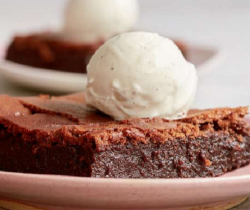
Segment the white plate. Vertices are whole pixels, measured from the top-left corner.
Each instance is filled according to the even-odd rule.
[[[87,80],[86,74],[71,73],[67,73],[53,70],[47,70],[36,68],[31,67],[4,60],[2,60],[0,64],[0,71],[5,79],[13,83],[30,88],[31,88],[48,92],[68,93],[84,91],[86,86]],[[187,50],[188,60],[196,65],[198,74],[202,75],[216,67],[217,64],[222,61],[222,52],[219,50],[206,47],[190,46]]]

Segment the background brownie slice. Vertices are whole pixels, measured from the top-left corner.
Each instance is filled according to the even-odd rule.
[[[61,40],[60,38],[49,35],[41,34],[42,35],[19,36],[15,37],[9,46],[7,51],[6,58],[8,60],[21,64],[39,68],[58,70],[66,72],[86,73],[86,67],[91,57],[103,42],[97,43],[92,45],[78,44]]]
[[[50,34],[33,34],[35,35],[23,36],[18,36],[14,38],[7,50],[6,59],[17,63],[39,68],[59,70],[65,72],[86,73],[86,67],[91,57],[95,52],[103,43],[103,40],[95,44],[89,45],[73,43],[68,41],[64,41],[59,37],[54,36]],[[186,46],[179,42],[176,43],[184,55],[186,55]]]
[[[146,119],[130,119],[122,121],[115,121],[108,117],[85,106],[83,93],[70,96],[51,98],[47,96],[26,98],[13,98],[6,96],[0,96],[0,170],[5,171],[45,174],[53,174],[92,177],[137,178],[157,178],[210,177],[217,176],[250,163],[250,130],[248,125],[243,119],[248,110],[244,107],[233,109],[228,108],[199,111],[191,111],[187,118],[171,122],[160,118]]]

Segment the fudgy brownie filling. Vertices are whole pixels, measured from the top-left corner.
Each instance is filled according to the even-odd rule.
[[[92,145],[86,144],[81,146],[67,145],[63,145],[59,140],[55,142],[55,141],[48,138],[39,138],[39,141],[34,134],[26,134],[20,133],[10,129],[1,126],[0,131],[0,170],[4,171],[19,172],[27,173],[50,174],[70,175],[75,176],[82,176],[87,177],[91,175],[90,166],[93,161],[93,154]]]
[[[250,163],[250,138],[244,139],[244,142],[239,142],[228,135],[222,134],[208,134],[208,137],[204,138],[204,137],[193,139],[177,139],[174,141],[169,141],[164,144],[152,144],[154,143],[134,145],[129,144],[123,145],[115,145],[111,147],[111,151],[109,150],[99,153],[95,155],[95,163],[93,164],[91,176],[96,177],[134,178],[173,178],[204,177],[212,177],[221,175],[227,172]]]

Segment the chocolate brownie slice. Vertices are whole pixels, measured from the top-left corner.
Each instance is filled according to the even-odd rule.
[[[17,63],[34,67],[48,69],[60,70],[65,72],[86,73],[86,68],[89,61],[91,57],[95,52],[105,41],[101,41],[98,43],[89,45],[70,42],[63,39],[52,34],[33,34],[35,35],[23,36],[16,36],[11,43],[7,50],[6,59]],[[176,42],[176,43],[184,55],[186,55],[186,47],[180,42]]]
[[[243,120],[248,111],[248,107],[216,109],[200,111],[191,111],[187,117],[181,120],[169,121],[161,118],[145,119],[131,119],[120,121],[116,121],[97,111],[87,108],[84,102],[84,93],[63,97],[53,97],[45,96],[26,98],[15,98],[7,96],[0,96],[0,170],[4,171],[43,174],[53,174],[89,177],[116,178],[176,178],[199,177],[215,177],[243,166],[250,164],[250,126]]]
[[[91,57],[100,46],[104,43],[102,42],[90,45],[73,43],[71,42],[65,41],[57,37],[52,36],[48,34],[37,34],[39,35],[19,36],[15,37],[7,49],[6,60],[8,60],[21,64],[39,68],[48,69],[59,70],[65,72],[86,73],[86,68],[88,64]]]

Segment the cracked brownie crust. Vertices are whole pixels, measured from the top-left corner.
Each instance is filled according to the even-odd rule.
[[[145,119],[131,119],[120,121],[116,121],[97,111],[89,109],[84,102],[84,93],[62,97],[53,97],[45,96],[25,98],[15,98],[7,96],[0,96],[0,170],[5,171],[44,174],[53,174],[91,177],[114,178],[175,178],[198,177],[214,177],[246,165],[250,163],[250,129],[244,118],[248,111],[248,107],[216,109],[200,111],[196,110],[191,111],[185,119],[170,121],[161,118]]]

